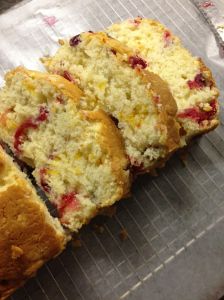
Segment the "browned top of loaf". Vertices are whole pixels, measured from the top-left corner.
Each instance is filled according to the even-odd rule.
[[[8,72],[5,76],[6,84],[8,85],[16,73],[21,73],[25,74],[30,77],[37,80],[41,79],[47,81],[52,85],[58,90],[59,90],[66,96],[70,98],[76,102],[78,102],[82,94],[82,92],[76,85],[62,77],[62,76],[55,74],[50,74],[26,69],[20,66]]]
[[[167,144],[166,144],[168,152],[172,152],[179,147],[180,139],[179,130],[180,126],[176,120],[177,107],[176,102],[173,97],[171,93],[167,83],[161,79],[158,75],[148,71],[136,68],[135,70],[137,74],[141,76],[146,83],[151,83],[150,89],[156,94],[154,95],[159,95],[162,106],[160,111],[158,111],[161,126],[165,125],[167,129]],[[107,35],[106,33],[102,32],[98,32],[96,33],[84,33],[89,39],[93,38],[97,38],[107,47],[114,49],[116,52],[117,59],[122,63],[128,63],[128,58],[136,54],[128,47]],[[126,60],[123,58],[126,57]]]
[[[173,97],[167,83],[160,78],[159,76],[154,73],[143,70],[143,71],[145,75],[151,83],[151,88],[155,91],[159,91],[160,99],[160,101],[164,109],[164,110],[161,111],[160,115],[161,123],[165,123],[167,127],[168,134],[167,141],[167,145],[170,152],[174,150],[179,146],[180,138],[179,129],[180,131],[180,125],[177,123],[176,118],[177,109],[176,102]]]
[[[47,222],[43,204],[37,202],[36,196],[26,179],[16,173],[12,182],[6,184],[4,189],[0,190],[0,299],[5,299],[17,288],[23,284],[27,278],[32,277],[44,262],[58,254],[64,247],[66,237],[61,234],[57,234],[56,230]],[[1,187],[3,187],[8,165],[12,163],[3,152],[0,148],[0,181]]]

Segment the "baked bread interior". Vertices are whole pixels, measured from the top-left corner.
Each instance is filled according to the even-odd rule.
[[[210,70],[205,65],[201,59],[193,56],[182,44],[179,38],[174,35],[170,30],[160,23],[156,21],[138,17],[132,20],[127,20],[121,23],[111,25],[107,30],[108,34],[130,47],[136,50],[138,54],[148,61],[146,69],[159,75],[168,85],[177,104],[178,112],[177,114],[178,120],[182,127],[181,134],[182,132],[181,143],[183,147],[192,137],[214,129],[219,124],[218,115],[219,109],[217,100],[219,92],[216,86]]]
[[[92,217],[97,214],[100,209],[111,205],[129,192],[130,178],[128,163],[124,149],[123,142],[118,130],[110,118],[102,111],[90,111],[77,109],[77,105],[82,97],[82,92],[73,84],[58,75],[53,75],[27,70],[20,67],[6,74],[6,85],[0,92],[1,105],[0,110],[0,138],[8,144],[17,157],[24,161],[34,168],[33,174],[38,184],[47,195],[49,199],[57,208],[61,222],[72,231],[76,231]]]
[[[83,90],[84,94],[79,104],[81,108],[91,110],[102,109],[113,117],[119,129],[124,140],[126,152],[130,162],[135,171],[141,172],[150,171],[159,165],[163,165],[169,156],[179,145],[179,126],[175,119],[176,111],[176,104],[165,82],[161,80],[159,76],[145,70],[148,64],[147,62],[121,43],[101,32],[96,33],[90,32],[86,32],[71,38],[70,41],[60,41],[61,46],[53,57],[47,57],[42,59],[42,61],[49,72],[59,74],[63,76],[68,80],[77,83],[79,87]]]

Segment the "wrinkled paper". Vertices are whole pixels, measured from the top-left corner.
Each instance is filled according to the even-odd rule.
[[[198,8],[204,16],[210,25],[210,26],[214,33],[222,49],[222,51],[221,55],[223,55],[224,57],[224,2],[219,0],[209,1],[204,1],[197,0],[193,1],[195,2]]]
[[[31,69],[44,70],[39,60],[40,57],[54,53],[58,46],[58,39],[71,36],[83,31],[90,30],[102,30],[104,26],[101,26],[100,20],[96,20],[96,25],[93,29],[87,20],[77,13],[79,7],[86,6],[90,1],[86,0],[82,1],[80,0],[72,1],[66,0],[62,2],[61,0],[48,1],[44,0],[37,0],[29,1],[25,0],[15,7],[13,7],[0,16],[0,38],[1,42],[0,47],[0,85],[2,85],[5,72],[19,65],[23,65]],[[207,56],[214,64],[224,67],[224,62],[220,55],[218,47],[213,35],[209,32],[205,38],[207,39]],[[211,21],[215,20],[213,11],[222,11],[215,5],[208,5],[209,1],[197,1],[197,4],[207,15],[212,16]],[[220,23],[215,22],[217,28],[219,24],[220,37],[223,37],[221,25],[224,21],[220,16]],[[207,5],[209,7],[202,7]],[[108,20],[108,25],[110,24]]]

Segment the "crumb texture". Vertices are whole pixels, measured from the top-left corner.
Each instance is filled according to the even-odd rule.
[[[192,136],[202,133],[211,129],[218,125],[218,121],[217,117],[218,111],[218,105],[217,100],[219,93],[215,85],[214,80],[210,71],[203,63],[200,59],[191,55],[188,50],[184,48],[180,40],[172,32],[157,21],[145,19],[139,17],[133,20],[127,20],[119,24],[113,24],[107,30],[108,34],[136,50],[142,57],[149,62],[146,69],[160,75],[163,80],[167,82],[177,104],[178,110],[178,119],[186,132],[184,139],[188,140]]]
[[[77,104],[80,99],[81,91],[73,84],[58,75],[50,75],[19,68],[9,73],[6,77],[6,85],[0,93],[1,102],[0,115],[1,132],[0,137],[9,145],[16,155],[34,168],[33,174],[38,184],[42,188],[58,211],[61,222],[75,232],[103,207],[108,206],[119,200],[129,191],[129,179],[128,162],[125,155],[123,143],[118,130],[108,116],[102,111],[91,112],[77,109]]]
[[[147,65],[147,61],[143,59],[119,42],[109,37],[104,33],[84,33],[73,38],[69,41],[64,41],[54,57],[42,59],[48,71],[55,73],[60,74],[70,81],[75,81],[84,92],[80,102],[81,109],[103,109],[115,119],[119,128],[125,143],[126,151],[131,164],[139,170],[145,170],[153,168],[159,161],[166,158],[168,154],[176,148],[179,142],[178,127],[175,121],[176,105],[167,86],[159,77],[145,71]],[[172,118],[172,129],[169,125]],[[158,81],[161,89],[158,89]]]

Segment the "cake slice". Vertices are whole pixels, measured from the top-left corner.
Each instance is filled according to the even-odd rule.
[[[6,85],[0,92],[0,138],[8,144],[17,157],[24,161],[34,168],[33,174],[38,184],[57,208],[61,222],[71,230],[76,231],[92,217],[97,214],[100,209],[109,206],[126,195],[129,191],[129,176],[128,163],[123,146],[123,142],[118,130],[109,117],[102,111],[94,111],[78,110],[77,106],[83,93],[73,84],[59,75],[51,75],[33,71],[29,71],[23,68],[17,68],[6,75]]]
[[[45,262],[59,254],[64,248],[68,238],[57,219],[52,218],[44,204],[36,193],[28,179],[17,167],[0,146],[0,299],[6,299],[17,288],[24,284],[27,279],[35,275],[36,272]]]
[[[113,24],[107,30],[108,34],[136,50],[142,57],[148,61],[146,69],[159,75],[168,85],[177,104],[178,110],[178,120],[182,127],[182,134],[181,142],[184,146],[192,137],[214,129],[219,124],[218,117],[218,104],[217,100],[219,92],[216,86],[210,70],[204,64],[201,59],[191,55],[188,50],[184,48],[179,39],[173,35],[171,31],[157,21],[145,19],[139,17],[133,20],[127,20],[119,24]]]
[[[176,104],[165,82],[161,80],[159,76],[145,71],[148,63],[121,43],[101,32],[95,33],[91,32],[87,32],[76,36],[67,41],[60,41],[61,45],[56,54],[52,57],[43,58],[42,61],[49,72],[60,74],[72,82],[76,82],[84,92],[84,95],[79,103],[81,108],[90,110],[102,109],[112,116],[120,131],[124,140],[126,152],[133,169],[138,172],[143,172],[150,171],[156,167],[163,165],[166,160],[169,156],[179,145],[179,126],[175,119],[176,111]]]

